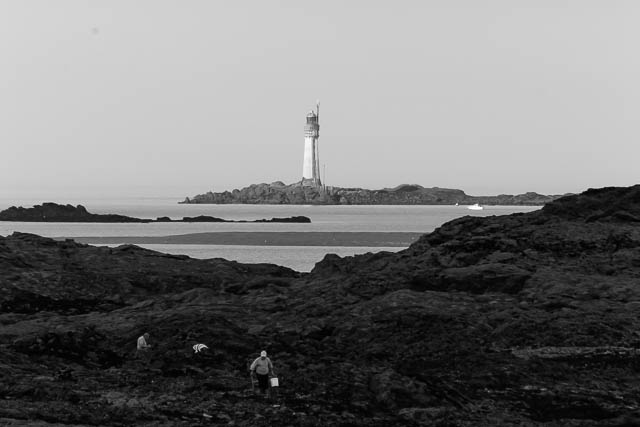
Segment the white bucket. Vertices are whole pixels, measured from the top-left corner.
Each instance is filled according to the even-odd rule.
[[[274,377],[272,378],[270,378],[270,383],[271,387],[278,387],[279,385],[279,383],[278,378]]]

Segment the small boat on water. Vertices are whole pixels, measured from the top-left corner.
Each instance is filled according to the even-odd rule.
[[[468,209],[473,210],[483,210],[483,206],[482,206],[477,203],[474,204],[469,206],[468,205]]]

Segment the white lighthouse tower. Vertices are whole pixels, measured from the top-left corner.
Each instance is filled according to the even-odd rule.
[[[319,131],[319,100],[316,105],[316,111],[311,111],[306,115],[305,134],[305,140],[303,166],[302,185],[320,187],[321,185],[319,162],[319,151],[318,147]]]

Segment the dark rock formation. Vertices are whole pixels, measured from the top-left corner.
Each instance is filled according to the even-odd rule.
[[[640,222],[640,209],[637,208],[640,201],[640,191],[636,185],[632,187],[620,188],[613,187],[597,189],[590,189],[580,195],[569,197],[565,197],[543,208],[543,212],[567,219],[583,219],[588,222],[597,221]]]
[[[451,221],[399,253],[380,253],[342,258],[330,254],[309,274],[301,275],[285,268],[165,255],[131,246],[100,248],[19,233],[0,239],[0,424],[163,425],[428,426],[628,426],[640,424],[640,228],[634,219],[640,211],[639,186],[596,190],[558,200],[535,212],[497,217],[466,217]],[[261,349],[269,351],[281,382],[279,396],[269,401],[252,394],[246,368]],[[147,359],[135,359],[135,338],[147,330],[154,346]],[[190,346],[202,342],[210,346],[211,352],[196,356]]]
[[[461,190],[440,188],[425,188],[419,185],[401,185],[392,189],[371,190],[356,188],[344,188],[334,187],[322,188],[304,187],[298,183],[287,185],[279,181],[269,184],[255,184],[242,189],[217,193],[210,192],[185,199],[182,203],[189,204],[207,203],[216,204],[314,204],[369,205],[439,205],[470,204],[478,203],[488,205],[542,205],[560,197],[556,195],[546,196],[531,192],[519,195],[479,196],[469,196]]]
[[[44,203],[41,205],[36,205],[30,208],[16,207],[12,207],[0,212],[0,221],[29,222],[73,222],[96,223],[139,223],[162,222],[239,222],[243,223],[248,222],[265,223],[310,223],[311,221],[308,217],[302,216],[296,216],[284,218],[279,218],[252,220],[228,220],[211,216],[185,217],[181,220],[172,220],[168,217],[160,217],[155,220],[137,218],[114,214],[93,214],[88,212],[84,206],[80,205],[75,207],[71,205],[62,205],[54,203]]]
[[[71,205],[62,205],[48,202],[41,205],[36,205],[30,208],[18,207],[13,206],[0,212],[0,221],[35,222],[85,222],[96,223],[100,222],[113,223],[150,222],[153,220],[134,218],[122,215],[110,214],[93,214],[88,212],[84,206],[80,205],[75,207]]]

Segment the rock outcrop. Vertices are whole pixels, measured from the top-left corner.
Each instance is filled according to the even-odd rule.
[[[220,260],[195,260],[131,247],[101,248],[21,234],[0,238],[0,424],[67,425],[225,425],[252,426],[283,425],[420,426],[627,426],[640,424],[640,286],[640,228],[635,220],[640,210],[640,185],[628,188],[608,188],[560,199],[535,212],[482,218],[466,217],[449,222],[399,253],[380,253],[342,258],[328,254],[309,275],[270,265],[246,265]],[[265,348],[274,362],[281,384],[278,396],[268,401],[251,393],[246,365]],[[135,338],[147,331],[154,346],[147,359],[135,358]],[[194,355],[192,344],[206,343],[212,351]]]
[[[144,219],[114,214],[97,214],[89,213],[84,206],[80,205],[75,206],[58,204],[49,202],[29,208],[17,207],[13,206],[0,212],[0,221],[29,222],[71,222],[94,223],[139,223],[162,222],[238,222],[242,223],[251,222],[261,223],[265,222],[270,223],[310,223],[311,221],[307,216],[295,216],[283,218],[279,218],[252,220],[230,220],[209,216],[203,215],[195,217],[184,217],[180,220],[173,220],[168,217],[160,217],[156,219]]]
[[[139,223],[150,222],[153,220],[136,218],[114,214],[95,214],[88,212],[84,206],[80,205],[74,206],[69,204],[65,205],[48,202],[41,205],[36,205],[30,208],[18,207],[13,206],[0,212],[0,221],[33,222],[91,222],[122,223]]]
[[[548,196],[530,192],[518,195],[478,196],[469,196],[461,190],[440,188],[436,187],[426,188],[419,185],[402,185],[392,188],[377,190],[332,187],[318,188],[303,186],[298,183],[287,185],[279,181],[269,184],[254,184],[239,190],[227,191],[218,193],[210,192],[192,197],[188,197],[180,203],[191,204],[317,204],[344,205],[438,205],[471,204],[478,203],[488,205],[542,205],[556,199],[561,196],[555,195]]]

